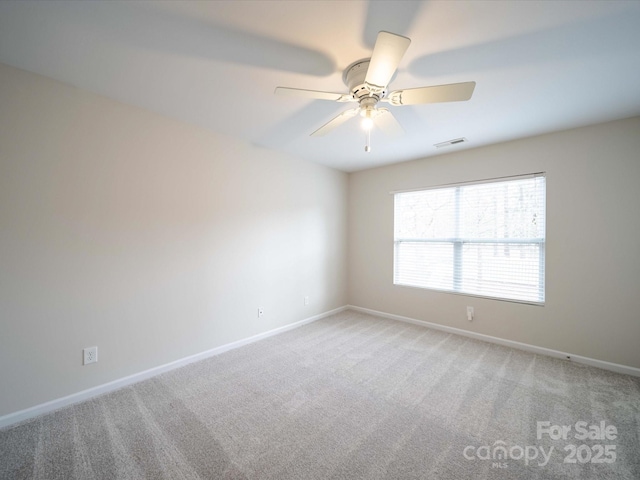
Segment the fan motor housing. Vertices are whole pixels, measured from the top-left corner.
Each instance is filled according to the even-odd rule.
[[[354,62],[345,69],[343,76],[343,80],[356,100],[361,101],[365,98],[376,98],[376,104],[378,100],[386,95],[387,91],[385,90],[378,94],[372,93],[365,82],[366,75],[369,67],[370,60],[369,58]]]

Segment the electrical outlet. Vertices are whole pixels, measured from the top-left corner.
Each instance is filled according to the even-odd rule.
[[[98,350],[97,346],[93,346],[93,347],[84,348],[83,351],[83,365],[91,364],[92,363],[96,363],[98,360]]]
[[[474,307],[471,306],[467,306],[467,317],[468,321],[472,321],[474,318]]]
[[[309,305],[309,296],[305,296],[304,299],[304,305],[307,306]]]
[[[264,309],[262,308],[258,308],[258,318],[262,317],[264,314]]]

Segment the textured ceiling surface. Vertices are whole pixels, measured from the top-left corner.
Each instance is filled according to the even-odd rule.
[[[335,1],[258,0],[254,1],[23,1],[0,0],[0,61],[265,148],[280,150],[297,157],[347,171],[353,171],[640,114],[640,1]],[[352,104],[273,95],[277,86],[347,93],[342,77],[344,69],[356,60],[370,56],[377,34],[381,29],[410,37],[411,43],[390,86],[391,90],[470,81],[478,83],[472,98],[466,102],[390,107],[406,134],[393,139],[374,129],[371,140],[372,152],[364,153],[365,134],[354,119],[322,138],[308,135]],[[437,150],[433,144],[464,136],[469,142]]]

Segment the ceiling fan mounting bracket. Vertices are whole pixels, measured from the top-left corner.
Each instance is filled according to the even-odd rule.
[[[345,70],[343,74],[343,81],[355,99],[360,102],[366,98],[375,98],[375,103],[385,96],[388,90],[377,88],[365,82],[365,78],[370,64],[370,58],[365,58],[357,61],[349,65]]]

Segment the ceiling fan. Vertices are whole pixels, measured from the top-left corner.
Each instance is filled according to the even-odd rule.
[[[470,82],[405,89],[388,92],[388,85],[394,75],[399,64],[411,41],[409,38],[381,30],[379,31],[371,58],[356,61],[347,67],[343,75],[343,80],[349,89],[349,93],[338,93],[283,87],[276,87],[275,94],[286,95],[341,102],[359,102],[359,107],[344,111],[311,134],[311,136],[323,136],[353,117],[362,116],[362,126],[367,132],[366,152],[370,152],[370,130],[374,124],[388,135],[395,136],[402,134],[403,130],[391,112],[386,108],[377,108],[378,102],[388,103],[393,106],[411,105],[470,100],[475,87],[475,82]]]

